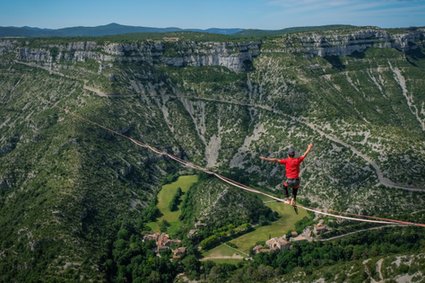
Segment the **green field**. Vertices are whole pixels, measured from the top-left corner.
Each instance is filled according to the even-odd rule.
[[[237,250],[224,243],[204,253],[204,257],[229,257],[235,254],[245,257],[249,254],[249,250],[259,241],[265,241],[272,237],[282,236],[288,232],[295,229],[295,223],[308,215],[306,211],[302,209],[298,209],[298,215],[292,206],[286,205],[282,203],[274,201],[266,196],[258,196],[264,201],[265,205],[278,213],[280,218],[269,225],[258,227],[253,231],[229,241],[237,246]],[[181,176],[174,182],[164,185],[158,194],[158,201],[157,206],[163,215],[154,222],[146,224],[156,232],[160,232],[159,223],[165,219],[170,225],[167,232],[172,234],[178,230],[180,226],[180,205],[178,210],[173,212],[169,210],[169,205],[179,186],[185,194],[192,185],[198,181],[198,176],[194,175]],[[240,259],[210,259],[216,262],[238,262]]]
[[[180,226],[180,222],[179,217],[181,212],[179,204],[179,210],[171,212],[169,208],[169,204],[176,192],[178,187],[180,187],[183,193],[186,193],[192,185],[198,181],[198,175],[188,175],[186,176],[180,176],[175,182],[168,184],[164,185],[160,191],[157,196],[158,200],[157,206],[160,211],[163,215],[155,222],[151,222],[147,224],[154,232],[159,232],[159,223],[165,219],[170,225],[168,228],[168,233],[172,234],[177,231]]]
[[[259,227],[251,232],[229,241],[237,246],[237,249],[241,251],[239,253],[225,244],[223,244],[203,253],[204,257],[210,257],[229,256],[235,253],[245,256],[243,253],[249,253],[250,249],[259,241],[265,241],[271,238],[281,236],[290,231],[295,230],[295,223],[299,221],[308,215],[307,211],[298,207],[297,214],[293,207],[279,202],[273,201],[269,198],[265,197],[261,197],[267,206],[279,213],[280,218],[269,225]]]
[[[261,241],[265,241],[271,238],[281,236],[287,233],[288,231],[295,230],[295,223],[299,221],[309,215],[304,209],[298,208],[298,215],[292,206],[288,205],[278,202],[266,202],[265,204],[273,210],[278,212],[280,217],[277,221],[271,223],[271,225],[262,226],[257,228],[253,231],[249,233],[243,235],[230,241],[234,244],[241,250],[249,254],[249,249],[254,246],[256,242]]]
[[[214,248],[207,251],[204,255],[206,257],[216,257],[227,256],[231,256],[235,254],[240,255],[244,257],[246,256],[246,254],[242,252],[236,250],[229,246],[224,243]]]

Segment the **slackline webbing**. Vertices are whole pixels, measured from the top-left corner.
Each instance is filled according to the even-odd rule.
[[[80,115],[54,105],[54,106],[79,119],[95,126],[103,129],[130,141],[137,146],[145,148],[159,155],[167,157],[181,164],[186,167],[194,169],[216,177],[220,180],[230,185],[252,193],[263,195],[282,203],[288,204],[286,200],[274,196],[248,186],[221,175],[208,169],[188,161],[186,161],[176,156],[156,148],[155,147],[118,132],[103,125],[86,118]],[[318,209],[309,208],[301,205],[296,206],[311,212],[327,216],[354,221],[384,224],[394,224],[402,226],[410,226],[425,227],[425,224],[379,217],[355,214],[351,214],[331,211],[325,211]]]

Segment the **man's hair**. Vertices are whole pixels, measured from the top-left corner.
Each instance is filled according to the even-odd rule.
[[[288,149],[288,152],[287,153],[289,157],[294,157],[295,155],[295,150],[292,148]]]

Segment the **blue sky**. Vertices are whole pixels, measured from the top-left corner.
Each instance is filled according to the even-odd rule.
[[[48,28],[57,28],[73,26],[95,26],[114,22],[127,25],[159,27],[202,28],[218,27],[223,28],[244,28],[277,29],[298,26],[308,26],[332,24],[372,25],[383,27],[394,27],[425,26],[425,0],[273,0],[217,0],[213,1],[193,0],[124,0],[118,1],[102,0],[0,0],[0,26],[28,26]]]

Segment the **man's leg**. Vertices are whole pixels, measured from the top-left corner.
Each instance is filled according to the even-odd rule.
[[[294,188],[292,188],[292,198],[291,205],[294,205],[295,207],[296,203],[296,198],[298,190],[298,187]]]
[[[283,187],[285,191],[286,200],[287,199],[289,199],[289,196],[288,185],[286,181],[283,182]]]
[[[293,179],[291,183],[290,183],[292,190],[292,199],[290,204],[294,206],[296,206],[296,198],[298,191],[298,190],[300,186],[300,180],[298,177],[297,179]]]

